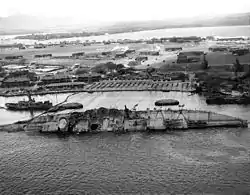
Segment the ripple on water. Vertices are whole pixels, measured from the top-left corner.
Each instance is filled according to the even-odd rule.
[[[226,132],[218,131],[204,131],[203,133],[194,131],[188,132],[178,132],[170,134],[161,133],[157,134],[135,133],[120,135],[116,135],[109,133],[90,135],[59,137],[55,135],[40,135],[30,136],[23,133],[9,134],[0,133],[0,147],[2,148],[0,162],[0,182],[5,184],[1,187],[4,194],[14,194],[17,192],[31,194],[38,194],[42,192],[45,194],[67,194],[70,192],[74,194],[81,193],[84,191],[94,194],[116,194],[127,193],[129,194],[141,192],[143,194],[149,193],[153,194],[171,192],[175,194],[182,193],[204,192],[217,193],[223,192],[229,194],[234,191],[241,192],[249,190],[250,182],[249,183],[250,174],[249,159],[246,158],[246,150],[240,149],[238,145],[232,149],[241,151],[236,155],[238,159],[228,160],[228,154],[232,148],[225,146],[221,140],[226,139]]]

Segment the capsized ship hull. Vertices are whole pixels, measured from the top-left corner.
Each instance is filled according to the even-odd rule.
[[[42,115],[28,123],[25,127],[26,131],[54,132],[73,133],[92,132],[90,133],[101,132],[105,132],[109,131],[114,132],[143,131],[155,131],[178,130],[182,130],[198,128],[219,127],[224,127],[228,126],[235,127],[247,127],[247,121],[237,118],[211,112],[192,110],[153,110],[135,111],[101,108],[100,108],[98,109],[88,110],[84,112],[63,113]]]

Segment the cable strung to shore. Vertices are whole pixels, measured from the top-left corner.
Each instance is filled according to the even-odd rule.
[[[49,113],[51,109],[60,105],[68,101],[68,98],[79,93],[80,93],[82,92],[78,92],[71,94],[67,96],[65,100],[53,106],[48,110],[32,118],[28,120],[27,125],[27,127],[30,123],[31,122],[35,119],[43,115],[48,113],[48,111]]]

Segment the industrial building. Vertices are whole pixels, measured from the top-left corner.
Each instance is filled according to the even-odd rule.
[[[200,58],[203,57],[205,53],[202,51],[188,51],[186,52],[180,52],[177,57],[177,63],[183,63],[198,62],[202,59]]]
[[[79,52],[77,53],[72,53],[72,57],[76,57],[75,58],[84,56],[85,52]]]
[[[160,55],[160,52],[158,51],[139,51],[141,52],[138,54],[142,55],[147,55],[156,56]]]
[[[82,74],[77,76],[77,81],[80,82],[87,82],[85,83],[92,82],[97,82],[101,80],[101,75],[99,74]]]

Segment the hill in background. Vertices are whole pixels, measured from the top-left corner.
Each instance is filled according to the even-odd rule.
[[[250,13],[243,13],[239,14],[234,14],[217,17],[209,17],[197,19],[198,18],[180,18],[160,20],[148,21],[123,22],[111,23],[94,24],[90,25],[83,22],[76,23],[70,18],[61,18],[37,17],[25,15],[13,15],[8,17],[0,18],[0,34],[22,34],[40,32],[58,32],[56,31],[65,32],[71,32],[90,31],[94,32],[99,31],[106,33],[115,33],[137,31],[170,28],[200,27],[213,26],[221,26],[244,25],[250,25],[250,18],[249,20]]]

